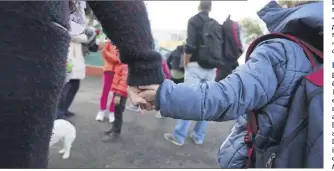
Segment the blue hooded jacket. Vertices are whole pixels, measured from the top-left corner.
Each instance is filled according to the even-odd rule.
[[[264,150],[272,143],[277,142],[280,138],[281,132],[288,110],[289,99],[293,94],[293,89],[300,78],[308,73],[312,70],[311,65],[301,48],[293,42],[283,39],[271,39],[260,43],[251,54],[249,59],[245,64],[240,66],[227,77],[219,82],[206,82],[199,84],[175,84],[168,80],[164,81],[161,85],[158,92],[158,101],[157,105],[160,109],[162,116],[167,117],[171,117],[177,119],[192,120],[225,121],[238,119],[236,124],[227,140],[223,144],[218,155],[220,166],[223,168],[240,168],[244,167],[244,161],[247,157],[247,149],[244,145],[243,136],[246,130],[245,125],[246,123],[244,114],[254,110],[258,110],[257,116],[259,129],[258,134],[255,139],[256,143],[256,149],[260,150]],[[304,36],[312,40],[313,37],[307,37],[310,33],[303,32],[303,28],[311,28],[314,32],[311,34],[316,34],[321,35],[323,30],[323,2],[319,2],[307,4],[292,8],[281,8],[275,1],[271,1],[261,10],[257,13],[266,24],[270,32],[278,32],[289,33],[300,36]]]

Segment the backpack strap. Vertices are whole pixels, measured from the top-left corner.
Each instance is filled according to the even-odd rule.
[[[253,142],[254,142],[255,137],[258,131],[258,126],[255,112],[250,112],[247,116],[247,131],[245,136],[244,139],[245,142],[248,147],[248,159],[247,159],[245,164],[246,166],[246,168],[251,168],[253,167],[253,163],[252,159],[254,154],[253,152],[255,147]]]
[[[300,46],[303,50],[310,62],[311,62],[312,68],[315,68],[317,65],[315,61],[314,62],[314,58],[313,54],[322,59],[323,59],[323,52],[315,48],[311,45],[291,35],[280,33],[272,33],[260,37],[253,41],[249,47],[246,53],[246,62],[249,60],[250,56],[250,55],[259,43],[263,42],[263,41],[275,38],[280,38],[287,39],[294,42]]]
[[[258,38],[250,44],[246,53],[246,62],[250,59],[250,55],[257,46],[260,43],[266,40],[277,38],[281,38],[289,40],[294,42],[300,46],[309,60],[311,64],[313,69],[314,69],[318,66],[315,60],[315,56],[320,59],[323,60],[323,52],[315,48],[311,45],[291,35],[280,33],[272,33],[260,37]],[[249,168],[254,167],[254,161],[251,160],[255,158],[253,152],[255,147],[253,142],[258,131],[258,125],[257,120],[256,113],[257,112],[253,111],[247,114],[247,132],[244,138],[245,143],[248,145],[248,159],[246,162],[246,168]],[[321,86],[323,85],[323,68],[321,68],[315,72],[314,72],[304,77],[316,85]]]

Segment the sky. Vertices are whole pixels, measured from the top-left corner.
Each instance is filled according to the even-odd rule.
[[[194,15],[198,12],[197,8],[200,1],[145,1],[148,11],[149,16],[151,23],[152,30],[186,30],[187,22],[190,17]],[[259,19],[256,13],[260,9],[270,1],[268,0],[250,0],[246,1],[213,1],[212,11],[209,16],[221,23],[226,19],[229,14],[231,14],[231,19],[236,20],[240,20],[246,17],[250,17],[252,18]]]

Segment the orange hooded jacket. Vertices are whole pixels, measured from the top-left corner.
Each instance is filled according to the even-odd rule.
[[[111,87],[111,91],[122,96],[127,97],[127,86],[128,88],[127,82],[128,70],[128,66],[125,64],[121,63],[120,59],[119,58],[119,54],[117,49],[111,42],[107,42],[103,50],[102,49],[102,54],[105,60],[105,64],[104,69],[106,71],[111,71],[115,74],[114,75]]]

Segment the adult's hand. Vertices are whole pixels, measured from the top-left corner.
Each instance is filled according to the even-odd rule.
[[[139,94],[141,91],[142,90],[137,87],[133,86],[128,86],[127,92],[128,90],[128,96],[130,100],[133,105],[138,105],[145,104],[148,102],[145,99],[140,96],[139,95]]]
[[[149,111],[149,110],[153,110],[155,109],[156,95],[158,89],[160,85],[156,84],[152,84],[154,85],[140,86],[138,87],[142,90],[139,94],[139,96],[146,100],[147,103],[146,104],[142,104],[141,107],[142,108]]]

